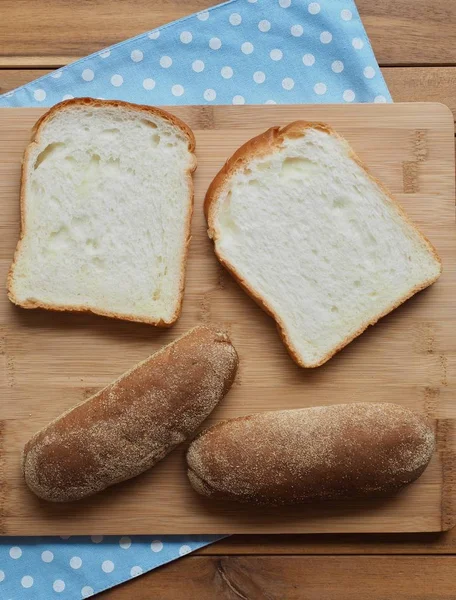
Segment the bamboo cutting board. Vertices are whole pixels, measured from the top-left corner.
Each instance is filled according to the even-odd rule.
[[[218,107],[172,107],[171,111],[186,121],[195,131],[199,164],[195,179],[195,209],[183,313],[176,327],[166,330],[84,314],[28,311],[12,306],[3,290],[0,295],[0,533],[5,534],[84,534],[186,533],[387,532],[437,531],[449,528],[453,522],[452,493],[454,454],[453,424],[456,417],[456,319],[454,305],[456,294],[456,243],[454,223],[454,151],[453,120],[449,109],[439,104]],[[184,448],[180,448],[147,473],[79,503],[55,505],[40,501],[27,490],[20,473],[20,450],[32,434],[62,412],[97,391],[127,369],[191,327],[200,322],[215,323],[228,329],[241,358],[240,371],[232,390],[206,423],[259,411],[355,401],[392,401],[426,413],[435,421],[438,440],[437,450],[425,475],[398,495],[385,499],[343,502],[288,509],[263,509],[211,503],[194,494],[185,477]],[[324,366],[311,371],[297,367],[288,356],[271,319],[256,306],[218,264],[206,234],[202,208],[204,194],[212,177],[238,145],[271,126],[298,119],[325,121],[346,137],[373,172],[390,188],[412,218],[431,239],[443,259],[444,273],[439,281],[372,327]],[[0,114],[0,282],[5,280],[18,236],[19,214],[18,195],[21,157],[34,122],[44,111],[40,109],[1,109]]]

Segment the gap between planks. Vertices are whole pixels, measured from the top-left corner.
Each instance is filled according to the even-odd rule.
[[[86,57],[86,55],[64,56],[0,56],[0,69],[10,70],[11,69],[57,69],[71,64]],[[425,68],[427,69],[456,67],[456,62],[437,62],[428,64],[420,62],[399,62],[397,63],[379,63],[380,69],[409,68]]]

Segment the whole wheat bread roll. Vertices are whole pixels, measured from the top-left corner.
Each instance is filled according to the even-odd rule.
[[[234,379],[238,363],[237,353],[225,334],[201,326],[195,328],[173,343],[166,346],[93,396],[62,415],[36,434],[24,447],[23,470],[27,485],[38,497],[55,502],[76,500],[95,493],[118,482],[134,477],[153,466],[179,444],[190,437],[228,391]]]
[[[188,475],[193,488],[201,494],[218,499],[265,504],[288,504],[338,498],[388,494],[417,479],[429,463],[435,447],[434,433],[426,419],[398,405],[382,403],[354,403],[294,410],[267,412],[221,422],[200,434],[191,444],[187,454]]]

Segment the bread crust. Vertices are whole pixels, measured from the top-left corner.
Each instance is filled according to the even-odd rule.
[[[203,326],[198,326],[137,365],[93,396],[70,409],[33,436],[25,445],[23,457],[23,472],[27,484],[34,493],[45,500],[59,502],[76,500],[100,491],[116,483],[136,476],[154,465],[182,442],[193,436],[196,430],[229,390],[234,380],[238,364],[237,353],[226,333]]]
[[[177,117],[160,108],[144,105],[140,105],[118,100],[100,100],[92,98],[76,98],[60,102],[55,105],[38,120],[33,127],[31,140],[25,151],[22,163],[21,174],[20,199],[20,230],[19,239],[7,278],[7,293],[11,302],[26,309],[33,309],[40,308],[55,311],[87,312],[107,317],[136,322],[141,322],[160,327],[170,327],[176,322],[180,315],[182,307],[185,284],[185,271],[191,235],[191,225],[194,203],[194,187],[192,175],[197,166],[195,151],[195,138],[191,128]],[[185,229],[185,242],[181,262],[179,293],[178,301],[175,312],[169,320],[158,319],[152,319],[146,316],[142,317],[80,305],[62,305],[30,300],[22,302],[16,297],[14,287],[14,270],[21,252],[22,243],[27,231],[25,215],[25,193],[27,182],[27,171],[30,154],[35,145],[39,144],[41,132],[48,122],[54,118],[56,114],[75,107],[90,108],[100,108],[109,107],[141,113],[158,116],[169,122],[180,129],[187,136],[189,152],[193,155],[193,160],[186,174],[189,190],[189,211]]]
[[[257,504],[280,505],[332,499],[390,494],[418,478],[426,468],[435,449],[435,438],[432,427],[425,417],[398,405],[385,403],[351,403],[281,411],[272,411],[226,420],[211,427],[195,438],[187,452],[188,476],[193,487],[198,493],[216,500],[227,500]]]
[[[409,218],[402,207],[392,195],[383,183],[378,180],[356,154],[347,141],[327,124],[317,122],[295,121],[283,127],[275,126],[245,143],[229,158],[210,184],[205,197],[204,209],[208,227],[208,235],[213,240],[215,253],[218,259],[251,298],[268,314],[275,320],[277,328],[289,354],[299,366],[307,368],[315,368],[322,365],[372,325],[402,304],[411,297],[435,282],[442,272],[442,262],[436,250],[429,240]],[[214,211],[219,197],[232,176],[239,170],[243,169],[252,159],[264,157],[281,148],[286,138],[297,138],[303,136],[308,129],[316,129],[322,131],[339,139],[348,147],[350,156],[364,171],[371,181],[377,185],[391,202],[397,212],[416,232],[440,266],[440,270],[436,277],[430,279],[415,287],[408,293],[373,318],[361,324],[357,331],[347,337],[339,344],[319,360],[313,363],[306,362],[295,349],[287,333],[285,325],[278,315],[261,295],[246,281],[242,277],[234,265],[229,262],[217,248],[217,240],[220,235],[215,223]]]

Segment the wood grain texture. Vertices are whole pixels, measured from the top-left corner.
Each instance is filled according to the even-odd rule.
[[[148,326],[100,318],[92,315],[59,314],[43,311],[25,311],[10,304],[4,293],[0,298],[0,328],[2,340],[0,393],[4,396],[4,457],[8,483],[1,521],[2,533],[145,533],[264,532],[431,531],[451,526],[451,471],[446,471],[442,503],[442,470],[452,458],[456,351],[453,310],[455,249],[454,228],[453,123],[449,110],[440,105],[330,106],[292,107],[186,107],[171,109],[195,129],[199,162],[196,178],[195,212],[183,314],[175,328],[160,332]],[[324,506],[286,512],[249,511],[235,507],[221,509],[198,498],[185,481],[182,448],[145,475],[78,504],[58,507],[37,501],[25,488],[19,469],[20,448],[31,434],[65,409],[94,392],[141,359],[197,322],[213,322],[227,327],[240,354],[241,364],[238,382],[209,421],[274,408],[286,408],[370,399],[396,401],[438,419],[439,449],[428,470],[418,482],[391,500],[350,503],[335,507]],[[308,371],[299,369],[289,358],[270,320],[218,265],[205,231],[201,202],[207,185],[226,157],[245,140],[274,124],[283,124],[297,118],[327,121],[346,137],[375,173],[390,187],[412,217],[436,245],[444,261],[445,273],[436,285],[414,298],[360,337],[324,367]],[[3,109],[0,115],[0,278],[5,277],[17,238],[19,214],[17,198],[20,160],[31,126],[42,111],[38,109]],[[415,193],[404,193],[403,163],[417,162]]]
[[[28,0],[1,0],[0,5],[0,66],[14,67],[43,66],[58,66],[197,11],[205,9],[215,4],[214,0],[168,0],[152,3],[148,0],[126,0],[116,3],[116,10],[112,10],[112,0],[103,0],[79,2],[67,0],[48,0],[44,2],[32,2]],[[358,0],[357,5],[380,65],[397,64],[456,64],[456,50],[454,24],[456,20],[456,2],[446,0],[382,0]]]
[[[392,96],[394,102],[439,102],[448,106],[453,113],[456,121],[456,67],[398,67],[390,68],[384,67],[382,72]]]
[[[51,70],[41,69],[35,69],[30,68],[26,69],[0,69],[0,95],[35,80],[51,72]]]
[[[312,556],[304,557],[247,557],[225,556],[221,557],[190,557],[163,567],[101,595],[101,600],[149,600],[154,597],[163,600],[189,599],[208,600],[349,600],[355,598],[374,600],[453,600],[456,583],[456,556],[436,557],[432,556],[410,557],[403,556],[389,557]]]

